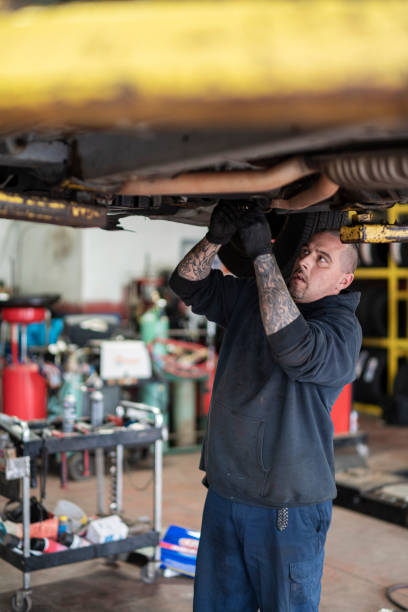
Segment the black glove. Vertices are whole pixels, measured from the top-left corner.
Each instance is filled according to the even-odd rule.
[[[247,254],[253,260],[260,255],[272,253],[272,247],[271,242],[272,238],[269,225],[262,208],[256,204],[251,206],[241,215],[239,223],[241,228],[239,233]]]
[[[214,209],[212,213],[209,228],[209,230],[206,235],[207,240],[213,244],[224,245],[228,243],[239,227],[241,213],[236,204],[232,201],[221,201]]]

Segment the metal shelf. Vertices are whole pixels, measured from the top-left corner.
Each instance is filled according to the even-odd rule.
[[[26,422],[3,415],[0,419],[0,427],[8,432],[16,446],[18,458],[6,460],[13,463],[11,473],[6,479],[22,479],[23,491],[22,499],[23,529],[23,550],[20,554],[0,544],[0,558],[11,564],[23,573],[23,588],[14,595],[13,609],[28,610],[31,605],[30,572],[101,557],[111,556],[147,547],[154,547],[153,568],[158,565],[160,554],[158,546],[161,531],[162,481],[162,457],[163,415],[158,408],[139,403],[121,401],[124,410],[130,408],[142,415],[143,427],[139,429],[128,427],[115,427],[87,433],[76,432],[59,437],[52,436],[50,431],[43,430],[41,436],[37,431],[29,429]],[[97,456],[96,466],[98,490],[98,514],[103,515],[104,480],[103,453],[104,448],[116,449],[115,469],[111,474],[114,499],[110,507],[113,513],[120,514],[122,505],[123,450],[125,446],[143,446],[154,444],[154,483],[153,502],[154,508],[153,529],[147,532],[133,535],[121,540],[89,545],[85,547],[36,556],[30,554],[30,458],[43,456],[44,451],[49,454],[73,451],[94,449]]]
[[[394,382],[398,369],[398,359],[401,357],[408,357],[408,339],[398,337],[398,301],[405,300],[407,303],[407,322],[408,320],[408,283],[405,289],[400,289],[399,284],[400,280],[408,281],[408,267],[398,267],[390,255],[388,255],[388,267],[360,268],[356,271],[355,278],[359,280],[372,280],[379,279],[387,281],[388,312],[387,328],[388,332],[388,336],[384,338],[363,338],[363,346],[375,348],[384,348],[387,352],[387,390],[389,394],[392,394]],[[406,205],[397,205],[387,211],[388,221],[391,223],[397,222],[399,213],[403,213],[407,214],[408,208]]]
[[[132,551],[150,546],[154,547],[158,545],[160,537],[156,531],[153,530],[146,533],[130,536],[125,539],[117,541],[91,545],[81,548],[33,556],[26,558],[22,555],[0,544],[0,557],[18,569],[23,572],[29,572],[56,567],[64,565]]]

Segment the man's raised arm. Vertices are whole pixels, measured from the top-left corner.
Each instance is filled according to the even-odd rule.
[[[221,246],[228,243],[238,228],[238,220],[240,214],[236,205],[231,202],[222,202],[216,206],[212,214],[209,229],[205,237],[182,259],[177,268],[178,275],[183,278],[193,281],[202,280],[208,276],[214,259]]]
[[[298,309],[289,292],[273,253],[272,253],[270,229],[262,209],[257,206],[248,211],[241,221],[246,224],[239,232],[248,255],[253,261],[257,283],[261,316],[266,334],[271,335],[293,322],[300,314]]]
[[[178,273],[181,277],[191,281],[202,280],[209,275],[212,265],[214,259],[222,244],[214,244],[208,241],[207,238],[203,238],[198,244],[194,246],[178,265],[177,270]]]

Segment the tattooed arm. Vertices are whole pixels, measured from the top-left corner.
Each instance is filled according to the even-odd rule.
[[[178,274],[183,278],[193,281],[202,280],[210,274],[212,264],[215,257],[222,245],[220,244],[214,244],[208,241],[207,238],[203,238],[182,260],[177,267]]]
[[[258,290],[260,309],[262,319],[265,331],[268,336],[275,333],[288,325],[300,315],[299,311],[289,292],[273,254],[261,254],[254,261],[254,265]]]
[[[242,216],[242,226],[240,230],[240,235],[248,256],[253,261],[258,291],[261,317],[265,331],[268,336],[287,326],[298,317],[300,313],[287,288],[271,248],[271,232],[263,211],[261,207],[255,205]]]

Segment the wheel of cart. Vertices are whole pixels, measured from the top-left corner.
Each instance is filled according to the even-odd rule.
[[[11,600],[11,604],[13,612],[28,612],[32,609],[32,604],[31,591],[26,591],[20,590],[13,595]]]
[[[156,560],[151,560],[141,567],[141,580],[147,584],[151,584],[155,583],[158,578],[162,575],[162,571],[160,567],[161,562]]]
[[[151,584],[155,583],[158,578],[163,575],[161,567],[161,560],[159,560],[159,555],[153,555],[151,558],[146,555],[136,551],[134,551],[129,554],[127,558],[127,562],[140,567],[140,577],[143,582],[147,584]]]

